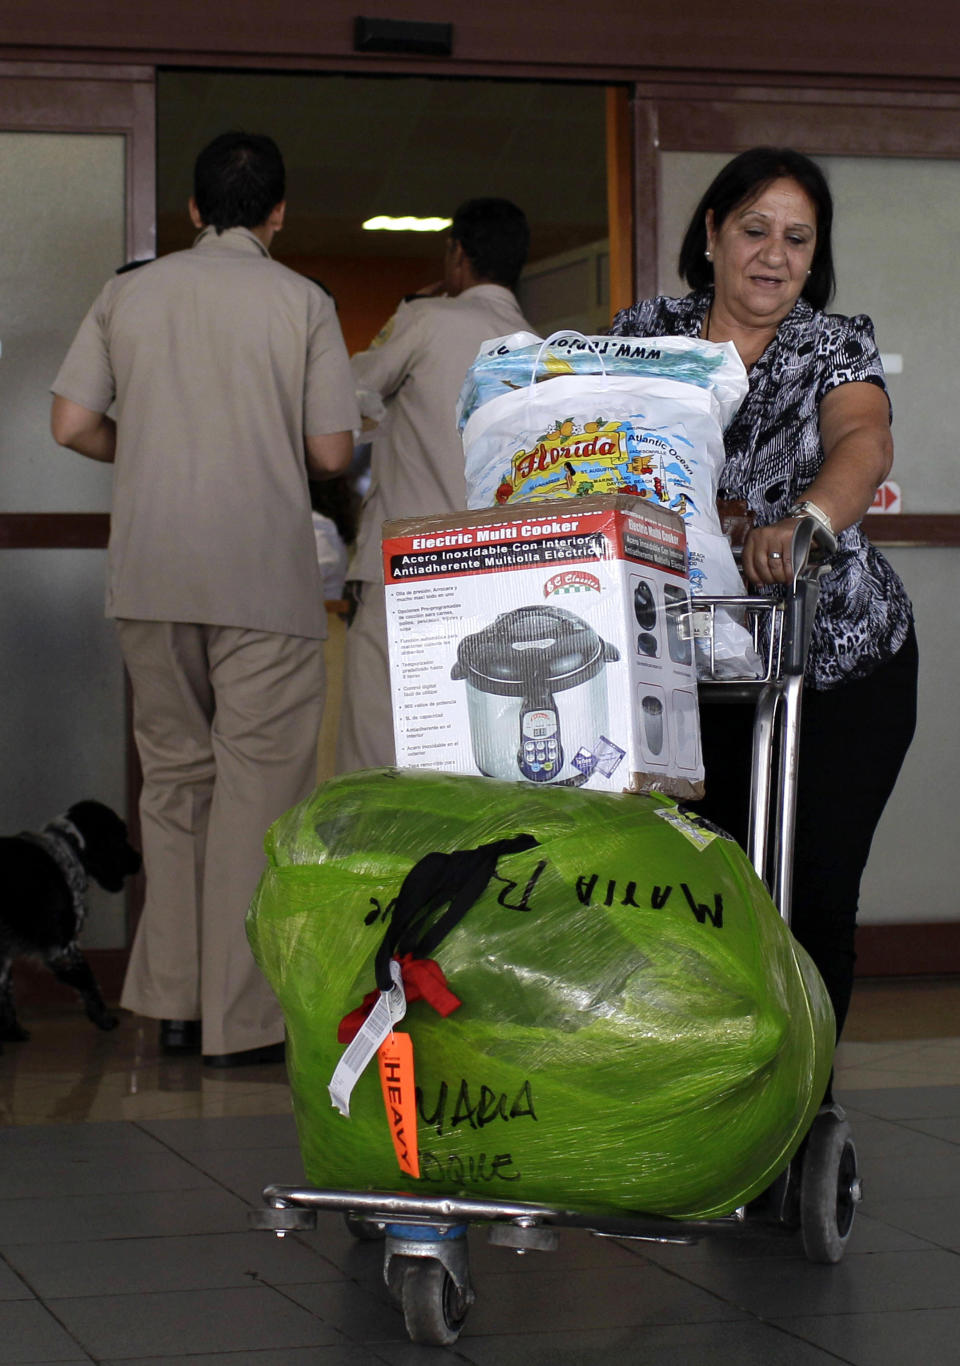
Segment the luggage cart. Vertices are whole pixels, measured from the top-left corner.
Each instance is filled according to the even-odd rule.
[[[521,1253],[552,1250],[558,1245],[557,1227],[582,1227],[596,1236],[689,1245],[706,1236],[740,1236],[759,1219],[789,1229],[799,1228],[806,1257],[813,1262],[837,1263],[843,1255],[861,1195],[855,1145],[842,1108],[832,1103],[820,1108],[798,1154],[767,1192],[763,1211],[741,1207],[722,1217],[693,1221],[641,1215],[589,1215],[554,1205],[376,1191],[326,1190],[307,1186],[267,1185],[262,1192],[264,1207],[250,1211],[250,1226],[278,1235],[315,1229],[318,1211],[340,1211],[353,1237],[384,1242],[384,1280],[403,1314],[410,1340],[443,1347],[455,1343],[475,1296],[469,1271],[467,1235],[469,1225],[488,1224],[488,1241]],[[815,564],[811,553],[815,539],[827,555],[836,543],[809,517],[795,528],[791,557],[795,575],[780,597],[696,598],[685,611],[680,630],[710,662],[700,687],[703,702],[753,701],[755,705],[748,854],[785,920],[789,924],[796,781],[803,672],[823,566]],[[720,611],[733,611],[750,629],[761,667],[749,677],[721,677],[714,652],[715,624]]]
[[[791,923],[793,856],[803,677],[819,593],[819,581],[837,544],[835,538],[810,517],[797,523],[791,546],[792,579],[780,597],[695,598],[690,615],[690,635],[702,644],[699,660],[707,675],[700,681],[700,700],[710,703],[751,701],[755,703],[747,853],[787,925]],[[862,1194],[854,1140],[843,1109],[835,1101],[822,1105],[800,1150],[768,1192],[768,1211],[781,1224],[800,1228],[805,1253],[811,1262],[836,1263],[842,1258]],[[750,631],[760,667],[753,677],[723,677],[715,656],[716,620],[719,611],[739,613]]]

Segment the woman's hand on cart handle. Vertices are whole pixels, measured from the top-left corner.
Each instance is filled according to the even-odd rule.
[[[767,586],[792,582],[794,574],[792,555],[793,538],[797,523],[796,517],[786,517],[771,525],[753,528],[748,534],[742,552],[741,567],[744,578],[751,584]]]
[[[827,518],[814,516],[804,507],[775,524],[751,529],[744,545],[741,566],[744,577],[751,583],[757,585],[787,584],[792,582],[796,574],[803,573],[810,562],[825,560],[836,550],[836,538]]]

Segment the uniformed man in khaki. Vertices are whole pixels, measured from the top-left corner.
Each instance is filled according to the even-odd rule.
[[[270,138],[230,133],[215,140],[197,158],[190,212],[199,233],[192,247],[109,280],[84,320],[53,385],[52,429],[58,443],[115,466],[106,613],[115,618],[134,694],[134,729],[143,772],[140,816],[148,890],[120,1004],[161,1022],[161,1045],[168,1051],[201,1051],[206,1064],[223,1067],[282,1058],[284,1027],[278,1003],[253,962],[245,934],[245,913],[263,868],[263,836],[273,820],[313,789],[324,688],[322,644],[326,622],[312,527],[307,478],[335,476],[348,466],[359,421],[348,360],[332,302],[319,287],[270,259],[269,245],[285,219],[283,159]]]
[[[357,609],[347,634],[344,686],[337,755],[338,772],[392,765],[395,760],[387,649],[386,618],[380,531],[386,519],[456,511],[466,506],[464,459],[455,417],[456,400],[467,371],[485,341],[529,328],[513,293],[529,248],[529,229],[523,212],[508,200],[492,198],[471,199],[456,211],[445,250],[442,290],[405,301],[367,350],[350,360],[363,410],[385,408],[372,442],[371,483],[361,513],[360,531],[348,574]]]

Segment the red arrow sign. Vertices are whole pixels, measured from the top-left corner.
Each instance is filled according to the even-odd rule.
[[[892,481],[886,481],[879,486],[870,509],[870,513],[901,513],[901,491],[899,485]]]

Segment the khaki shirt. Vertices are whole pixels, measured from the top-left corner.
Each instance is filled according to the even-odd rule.
[[[253,232],[237,227],[219,235],[208,227],[190,248],[109,280],[87,314],[52,386],[54,392],[91,410],[105,413],[116,400],[117,438],[107,591],[107,616],[230,626],[318,638],[326,634],[326,618],[312,526],[303,437],[354,429],[360,425],[348,360],[332,300],[312,282],[275,262]]]
[[[386,401],[387,415],[376,430],[372,445],[371,485],[363,506],[356,550],[349,571],[349,578],[382,583],[381,523],[390,518],[461,510],[466,500],[463,450],[455,419],[456,400],[467,371],[484,342],[520,330],[531,331],[511,290],[496,284],[480,284],[454,297],[422,298],[404,302],[368,350],[351,358],[357,389],[371,391]]]

